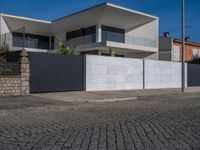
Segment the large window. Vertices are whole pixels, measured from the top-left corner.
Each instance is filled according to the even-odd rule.
[[[24,41],[23,36],[23,34],[21,33],[13,32],[13,46],[16,47],[23,47],[23,42],[26,42],[25,43],[25,47],[28,48],[44,49],[49,49],[49,37],[47,36],[36,35],[30,34],[25,34],[25,41]]]
[[[174,51],[173,52],[174,56],[173,54],[174,58],[173,56],[173,61],[180,61],[180,47],[175,45],[173,48]]]
[[[196,49],[192,49],[192,54],[194,59],[195,58],[200,57],[200,50]]]
[[[69,32],[67,32],[66,37],[67,41],[71,41],[75,39],[80,40],[87,40],[88,43],[94,43],[96,40],[96,26],[90,26],[92,27],[84,28],[83,28]]]
[[[102,41],[111,41],[116,42],[125,43],[125,30],[123,29],[116,28],[102,25]]]

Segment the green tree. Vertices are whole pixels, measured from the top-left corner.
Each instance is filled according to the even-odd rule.
[[[58,49],[60,54],[67,55],[73,55],[74,53],[73,52],[73,48],[68,46],[69,45],[65,45],[59,38],[55,37],[55,39],[58,45]]]

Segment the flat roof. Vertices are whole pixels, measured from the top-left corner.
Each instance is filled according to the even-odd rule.
[[[82,13],[88,11],[88,10],[96,8],[100,6],[109,6],[123,10],[128,11],[130,12],[139,14],[145,16],[153,18],[158,19],[158,17],[145,13],[144,13],[137,11],[134,10],[129,8],[123,7],[112,3],[104,2],[106,3],[102,3],[92,7],[90,7],[86,9],[76,12],[60,18],[56,19],[52,21],[48,21],[39,19],[35,19],[28,17],[19,16],[13,15],[2,13],[0,13],[0,15],[13,18],[32,21],[38,22],[51,24],[51,23],[65,18],[70,17],[74,15]]]
[[[33,34],[44,35],[50,35],[51,27],[52,23],[48,21],[39,20],[37,19],[33,19],[25,17],[14,16],[14,15],[1,14],[1,15],[5,22],[9,30],[13,32],[21,32],[21,30],[24,26],[25,28],[25,32]]]
[[[51,24],[51,21],[47,21],[38,19],[34,19],[32,18],[19,16],[13,15],[8,14],[0,13],[3,17],[7,17],[19,19],[31,21],[43,23]]]
[[[194,45],[200,47],[200,43],[189,41],[185,41],[186,44]],[[182,40],[176,38],[172,38],[174,42],[182,43]]]
[[[29,17],[25,17],[13,15],[2,13],[0,13],[0,15],[4,16],[9,17],[20,19],[32,21],[38,22],[51,24],[52,22],[60,20],[65,18],[70,17],[74,15],[79,14],[83,12],[87,11],[91,9],[96,8],[100,6],[109,6],[123,10],[129,11],[130,12],[135,13],[146,16],[151,17],[157,19],[158,19],[158,17],[145,13],[133,10],[133,9],[128,8],[121,6],[111,3],[105,2],[106,3],[102,3],[92,7],[90,7],[86,9],[76,12],[60,18],[50,21],[43,20],[39,19],[34,19]]]
[[[68,15],[54,20],[51,22],[53,22],[64,19],[68,17],[69,17],[82,13],[95,8],[102,6],[109,6],[123,10],[128,11],[130,12],[139,14],[145,16],[157,19],[159,18],[156,16],[151,15],[146,13],[141,13],[143,12],[136,11],[132,9],[124,7],[111,3],[105,2],[106,3],[102,3],[92,7],[79,11]]]

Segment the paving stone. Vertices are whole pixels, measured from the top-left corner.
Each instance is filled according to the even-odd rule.
[[[138,100],[118,102],[100,103],[81,103],[71,104],[59,102],[51,102],[51,100],[45,100],[35,99],[35,103],[31,97],[31,103],[34,107],[29,108],[29,101],[25,101],[26,97],[22,97],[20,101],[24,103],[23,106],[12,105],[12,109],[9,108],[9,103],[0,100],[0,105],[5,106],[2,110],[0,106],[0,149],[29,149],[76,150],[158,150],[200,150],[200,144],[200,93],[188,93],[184,94],[171,94],[167,95],[141,96]],[[9,100],[16,101],[20,99],[13,98]]]

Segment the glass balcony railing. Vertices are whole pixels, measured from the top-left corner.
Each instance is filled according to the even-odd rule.
[[[125,35],[121,33],[112,32],[106,31],[103,32],[102,41],[106,42],[104,41],[107,41],[116,42],[128,44],[135,45],[143,46],[148,47],[157,47],[157,41],[155,40],[153,40],[145,38],[135,36]]]
[[[95,43],[96,41],[96,34],[90,34],[92,35],[88,35],[75,38],[71,39],[67,41],[66,42],[67,45],[73,47],[74,47],[87,44]]]
[[[25,44],[25,48],[41,49],[49,49],[49,37],[47,36],[40,36],[34,35],[34,37],[31,37],[31,34],[29,38],[29,34],[28,36],[27,34],[24,40],[22,33],[13,33],[12,44],[13,47],[23,47],[23,44]]]
[[[135,45],[143,46],[148,47],[157,47],[157,42],[158,41],[145,38],[133,36],[119,34],[111,32],[104,32],[102,36],[102,42],[106,42],[106,41],[122,43],[126,44]],[[82,45],[95,43],[96,41],[96,34],[91,34],[93,35],[90,35],[74,38],[67,41],[66,42],[67,45],[72,47],[76,47]]]
[[[125,38],[124,33],[113,32],[107,31],[102,31],[102,41],[104,42],[109,41],[114,42],[125,43]]]
[[[149,47],[157,47],[157,42],[158,41],[145,38],[133,36],[127,35],[125,37],[125,42],[126,44],[130,44],[142,46]]]

